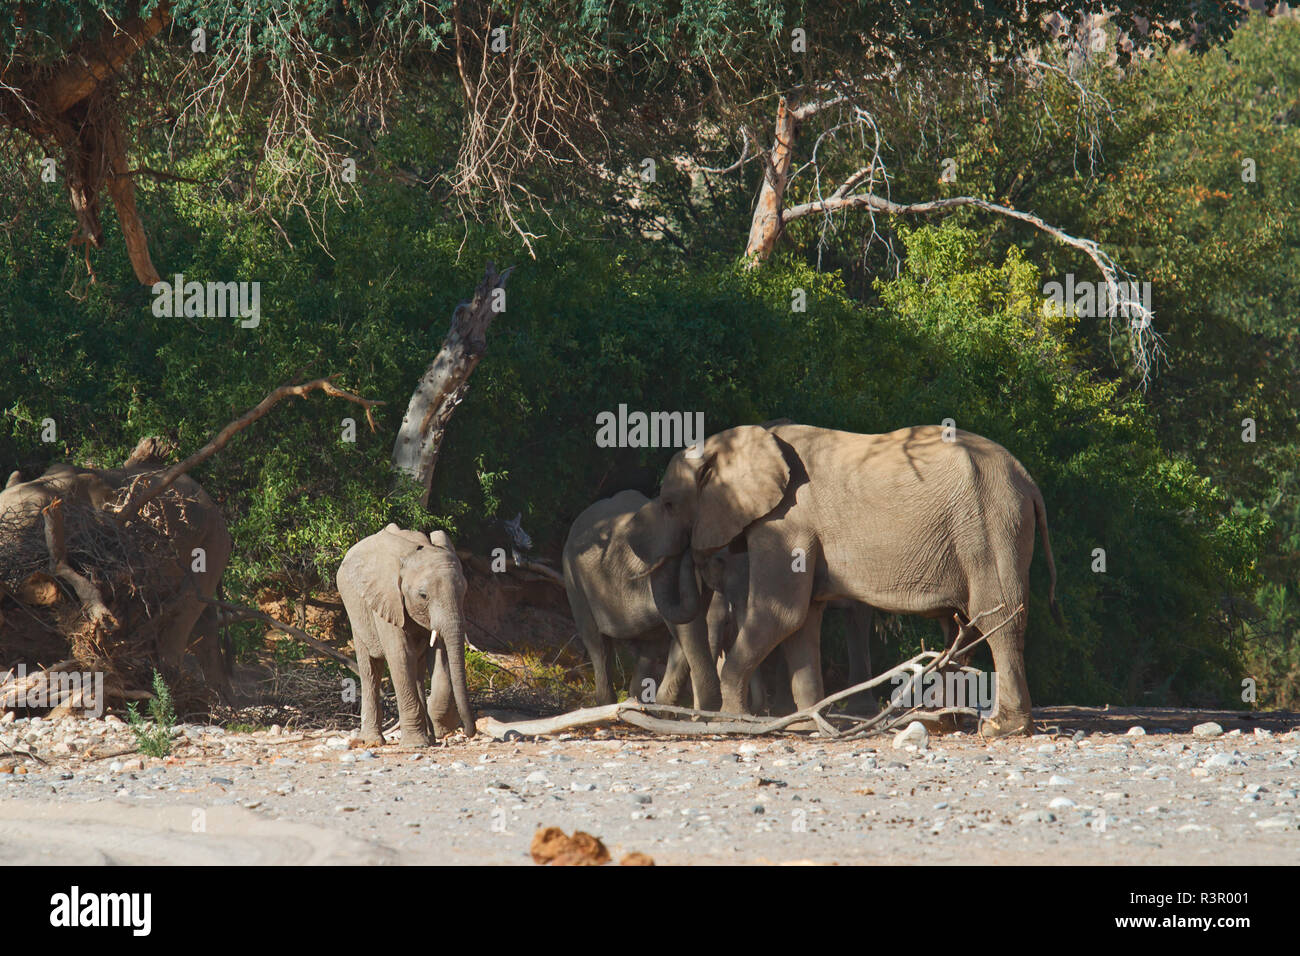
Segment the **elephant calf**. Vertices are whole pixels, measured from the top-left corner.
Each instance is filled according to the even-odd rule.
[[[675,697],[688,664],[695,702],[700,709],[717,710],[720,694],[713,656],[709,650],[704,607],[693,563],[687,558],[647,573],[644,564],[635,558],[626,539],[627,522],[649,499],[630,489],[592,504],[575,519],[564,546],[562,564],[566,591],[577,628],[593,665],[598,704],[612,703],[615,697],[608,670],[613,640],[643,644],[673,638],[668,657],[668,672],[658,694],[659,700]],[[639,678],[648,658],[643,652]]]
[[[475,734],[475,722],[469,699],[466,678],[463,602],[466,585],[462,567],[449,536],[440,530],[427,535],[390,525],[357,543],[346,554],[337,573],[337,584],[351,624],[362,692],[361,733],[365,744],[382,744],[382,662],[386,659],[397,699],[402,745],[428,746],[431,735],[441,738],[461,726],[469,737]],[[421,696],[426,672],[431,682],[426,705]]]

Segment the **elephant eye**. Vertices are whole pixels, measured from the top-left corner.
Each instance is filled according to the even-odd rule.
[[[417,592],[419,597],[427,599],[428,596],[425,588],[420,588]]]
[[[675,504],[671,501],[664,501],[664,507],[666,511],[671,513],[675,508]]]

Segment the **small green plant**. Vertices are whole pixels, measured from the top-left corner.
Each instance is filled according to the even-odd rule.
[[[159,672],[154,670],[152,682],[154,697],[148,704],[149,721],[140,715],[134,702],[127,704],[128,724],[136,738],[138,750],[147,756],[164,757],[170,753],[172,730],[175,724],[176,716],[170,692]]]

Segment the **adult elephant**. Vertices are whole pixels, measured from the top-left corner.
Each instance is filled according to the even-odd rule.
[[[712,436],[694,457],[679,452],[668,465],[659,496],[639,508],[627,532],[634,552],[655,573],[693,553],[697,563],[741,537],[750,560],[749,602],[721,676],[722,709],[745,712],[749,677],[761,661],[784,640],[796,706],[808,707],[823,696],[819,640],[823,602],[812,600],[815,585],[823,582],[827,598],[851,598],[886,612],[939,617],[951,636],[960,622],[1009,620],[988,638],[997,674],[997,707],[981,728],[988,737],[1029,731],[1031,706],[1024,665],[1025,601],[1036,526],[1041,534],[1051,580],[1050,605],[1056,618],[1055,574],[1042,495],[1022,465],[1003,447],[980,436],[955,429],[921,425],[875,436],[793,424],[736,427]]]
[[[167,543],[174,557],[157,568],[159,593],[166,596],[165,615],[140,625],[157,627],[158,657],[165,666],[179,669],[188,650],[195,654],[206,682],[226,700],[233,699],[228,666],[221,651],[216,610],[201,599],[215,597],[232,549],[232,542],[220,510],[196,481],[184,474],[151,505],[159,510],[156,526],[168,532]],[[61,463],[50,466],[40,477],[24,482],[19,471],[12,472],[0,496],[0,521],[22,526],[43,521],[40,511],[58,497],[70,505],[102,509],[121,499],[135,479],[159,472],[158,441],[144,438],[122,468],[98,469]]]
[[[337,573],[337,585],[351,624],[361,682],[361,736],[367,744],[382,744],[382,665],[386,660],[397,700],[402,746],[427,747],[431,731],[435,738],[447,735],[460,725],[468,737],[475,735],[475,723],[467,688],[463,602],[466,586],[462,566],[449,536],[440,530],[427,535],[391,524],[348,549]],[[427,702],[421,698],[426,673],[430,679]]]
[[[608,704],[615,700],[609,667],[614,641],[633,643],[640,650],[648,644],[670,640],[667,672],[656,696],[659,700],[674,699],[683,685],[688,666],[696,708],[716,711],[720,698],[718,678],[710,651],[707,629],[708,594],[702,596],[690,553],[681,553],[665,560],[650,575],[632,552],[626,536],[631,519],[650,501],[641,493],[628,490],[592,504],[575,519],[563,546],[562,567],[566,591],[577,629],[594,668],[597,703]],[[648,654],[642,652],[633,692],[639,692],[639,678],[645,676]]]

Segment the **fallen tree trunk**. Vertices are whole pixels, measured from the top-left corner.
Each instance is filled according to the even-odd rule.
[[[117,626],[117,621],[106,605],[97,587],[88,579],[74,570],[67,562],[65,533],[62,509],[62,499],[56,498],[42,510],[45,524],[45,538],[50,557],[50,570],[53,575],[68,584],[76,595],[86,616],[96,625]]]
[[[450,418],[467,393],[469,378],[486,351],[486,334],[495,315],[504,310],[504,287],[513,266],[498,274],[490,261],[471,301],[460,303],[453,312],[450,328],[437,355],[420,378],[398,432],[392,455],[394,468],[410,477],[422,488],[421,503],[427,508],[434,470]]]

